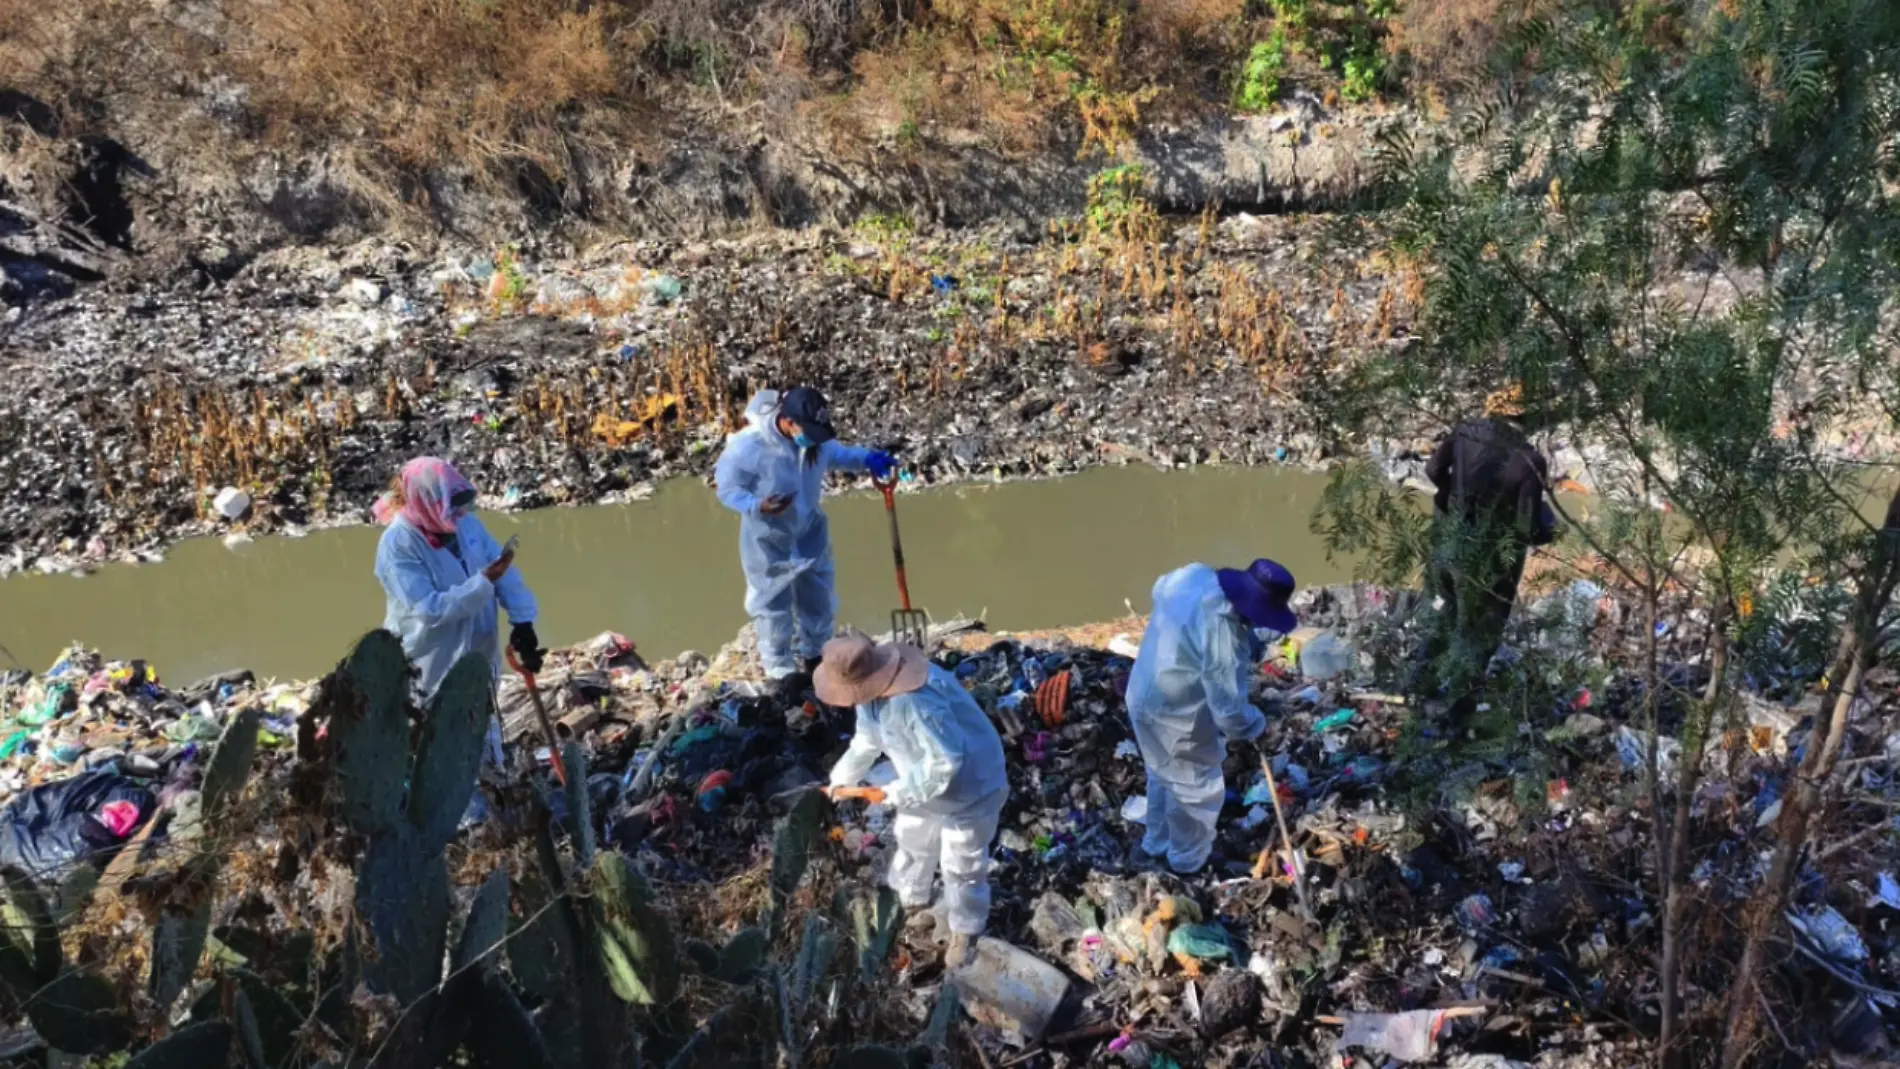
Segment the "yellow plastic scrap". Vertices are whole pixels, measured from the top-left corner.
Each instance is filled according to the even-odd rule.
[[[669,393],[647,397],[639,405],[640,411],[638,419],[613,421],[605,412],[597,416],[591,428],[593,434],[611,445],[618,445],[627,440],[640,436],[648,426],[655,423],[668,411],[675,408],[681,402],[678,395]]]

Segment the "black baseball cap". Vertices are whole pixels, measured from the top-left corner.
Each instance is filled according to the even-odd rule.
[[[828,402],[820,392],[808,387],[799,387],[787,391],[781,401],[780,415],[793,420],[813,443],[822,443],[836,437],[830,418]]]

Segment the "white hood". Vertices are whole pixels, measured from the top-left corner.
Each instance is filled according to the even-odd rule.
[[[748,402],[744,414],[749,426],[763,430],[773,430],[776,434],[776,424],[773,418],[780,408],[781,394],[775,390],[766,389],[759,392]]]

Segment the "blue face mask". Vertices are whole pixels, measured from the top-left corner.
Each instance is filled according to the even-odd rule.
[[[817,444],[813,441],[801,430],[793,438],[795,445],[801,449],[810,449],[815,448]]]

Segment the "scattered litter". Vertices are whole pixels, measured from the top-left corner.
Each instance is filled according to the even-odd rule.
[[[1348,1013],[1344,1019],[1344,1030],[1335,1047],[1342,1049],[1355,1047],[1382,1053],[1403,1062],[1427,1061],[1433,1057],[1435,1044],[1446,1021],[1456,1016],[1476,1016],[1484,1011],[1474,1008],[1416,1010],[1400,1013]]]

